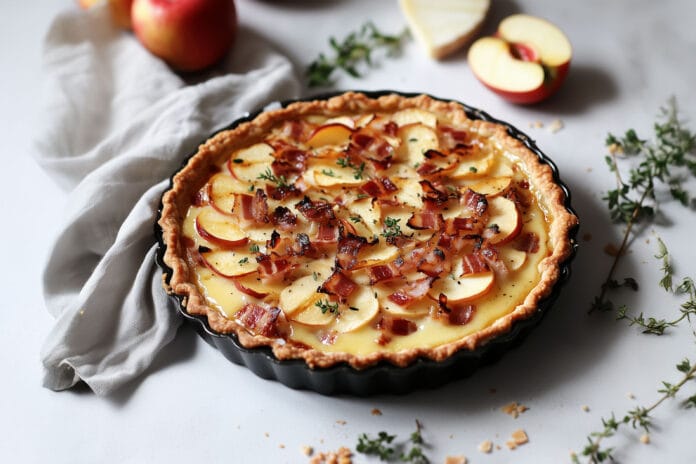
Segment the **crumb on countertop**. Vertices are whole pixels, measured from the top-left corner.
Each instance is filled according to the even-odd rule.
[[[500,408],[502,411],[516,419],[518,416],[528,410],[529,408],[516,402],[512,402]]]
[[[300,449],[303,454],[308,457],[312,455],[314,451],[312,447],[307,445],[305,445],[300,448]]]
[[[324,453],[325,452],[319,452],[310,459],[309,464],[352,464],[352,453],[349,449],[345,447],[341,447],[335,452],[332,451]]]
[[[382,411],[381,410],[377,408],[373,408],[371,411],[371,414],[374,416],[380,416],[382,415]]]
[[[551,133],[555,133],[559,131],[564,128],[564,124],[562,120],[558,119],[556,119],[550,123],[549,128],[549,129]]]
[[[590,410],[589,406],[585,405],[584,405],[581,407],[584,412],[589,412]]]
[[[536,120],[537,121],[530,122],[529,125],[530,128],[543,128],[544,125],[542,121]]]
[[[460,456],[447,456],[445,460],[445,464],[467,464],[468,461],[466,457],[462,455],[458,455]]]
[[[486,440],[479,444],[478,449],[480,452],[485,453],[491,453],[493,449],[493,444],[490,440]]]
[[[347,423],[347,421],[343,420],[336,420],[336,423],[340,425],[346,425]]]
[[[646,433],[647,434],[643,434],[640,438],[641,443],[645,444],[649,444],[650,442],[650,438],[648,434]]]

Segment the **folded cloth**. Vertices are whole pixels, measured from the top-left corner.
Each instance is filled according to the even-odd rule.
[[[106,7],[95,7],[86,12],[73,9],[55,18],[45,39],[44,66],[48,88],[41,140],[37,140],[36,161],[69,193],[66,220],[49,255],[44,275],[44,294],[48,310],[57,320],[46,340],[41,355],[45,370],[44,386],[56,390],[68,389],[82,379],[99,395],[106,395],[143,372],[162,348],[173,339],[180,321],[161,285],[161,274],[154,262],[156,248],[153,227],[160,198],[168,183],[167,179],[204,138],[246,112],[273,101],[296,97],[301,89],[289,61],[266,44],[256,33],[241,26],[237,42],[226,61],[195,84],[188,83],[141,47],[133,35],[113,27]]]

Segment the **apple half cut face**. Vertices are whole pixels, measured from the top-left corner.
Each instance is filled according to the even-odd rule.
[[[468,52],[468,62],[475,76],[487,87],[507,100],[514,103],[527,104],[539,102],[556,92],[566,77],[572,56],[572,47],[566,36],[558,27],[543,19],[527,15],[519,14],[507,17],[500,23],[496,36],[481,38],[474,42]]]

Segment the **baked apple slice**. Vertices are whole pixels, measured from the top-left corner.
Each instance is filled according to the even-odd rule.
[[[416,168],[425,162],[425,158],[424,153],[431,149],[435,150],[439,150],[439,143],[437,133],[431,128],[422,124],[412,124],[404,127],[399,130],[399,136],[402,142],[397,152],[399,160],[411,167]]]
[[[208,196],[213,207],[220,212],[226,214],[231,214],[234,208],[235,198],[236,194],[249,194],[249,185],[238,180],[224,173],[218,173],[213,177],[208,185]]]
[[[520,232],[522,228],[522,216],[518,210],[516,204],[512,201],[503,197],[494,197],[488,200],[489,221],[486,227],[493,228],[497,231],[489,240],[492,244],[502,245],[514,239]]]
[[[308,306],[311,301],[317,297],[317,290],[319,284],[312,274],[295,280],[292,284],[284,288],[279,295],[279,306],[288,317],[299,310]]]
[[[222,250],[212,250],[199,253],[206,266],[218,275],[225,277],[236,277],[248,275],[256,271],[258,266],[255,259],[255,255],[246,251]]]
[[[469,188],[475,192],[485,195],[489,198],[500,195],[508,189],[512,181],[512,177],[508,176],[501,177],[488,178],[469,185],[465,188]]]
[[[391,119],[400,127],[406,126],[412,124],[421,124],[431,128],[435,128],[437,124],[437,118],[435,114],[418,108],[409,108],[397,112],[392,115]]]
[[[195,228],[197,232],[201,237],[209,242],[225,248],[233,248],[247,244],[249,239],[244,231],[239,228],[234,219],[230,216],[225,215],[213,209],[206,208],[201,210],[196,217],[195,222]]]
[[[471,301],[485,295],[492,288],[495,281],[495,273],[490,271],[474,274],[468,274],[457,277],[458,271],[450,275],[437,280],[433,285],[429,294],[436,302],[440,294],[447,294],[448,302],[455,303],[459,303]],[[455,267],[455,269],[461,270],[461,261]]]
[[[340,123],[329,123],[321,126],[315,129],[306,143],[311,148],[318,148],[326,146],[339,146],[347,144],[353,131],[350,127]]]
[[[336,330],[341,333],[352,332],[364,326],[374,319],[379,310],[379,302],[373,291],[368,287],[363,286],[358,289],[349,299],[346,305],[341,305],[341,309],[337,317],[335,325]]]

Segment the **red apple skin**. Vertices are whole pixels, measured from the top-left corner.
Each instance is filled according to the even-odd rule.
[[[223,57],[233,44],[237,29],[237,18],[234,0],[134,0],[131,13],[134,32],[143,45],[152,53],[165,61],[177,71],[198,71],[213,65]]]
[[[545,80],[542,85],[532,91],[524,92],[512,92],[499,89],[489,85],[481,78],[477,76],[477,79],[486,87],[506,100],[513,103],[520,104],[534,104],[546,99],[558,91],[565,79],[570,66],[570,61],[555,69],[555,75],[549,80]]]
[[[196,230],[202,238],[211,242],[219,245],[225,248],[233,248],[248,244],[248,237],[244,237],[238,240],[229,240],[221,238],[212,234],[205,229],[196,218],[194,222]]]
[[[133,0],[109,0],[109,7],[112,19],[115,24],[124,29],[132,29],[131,13]]]

